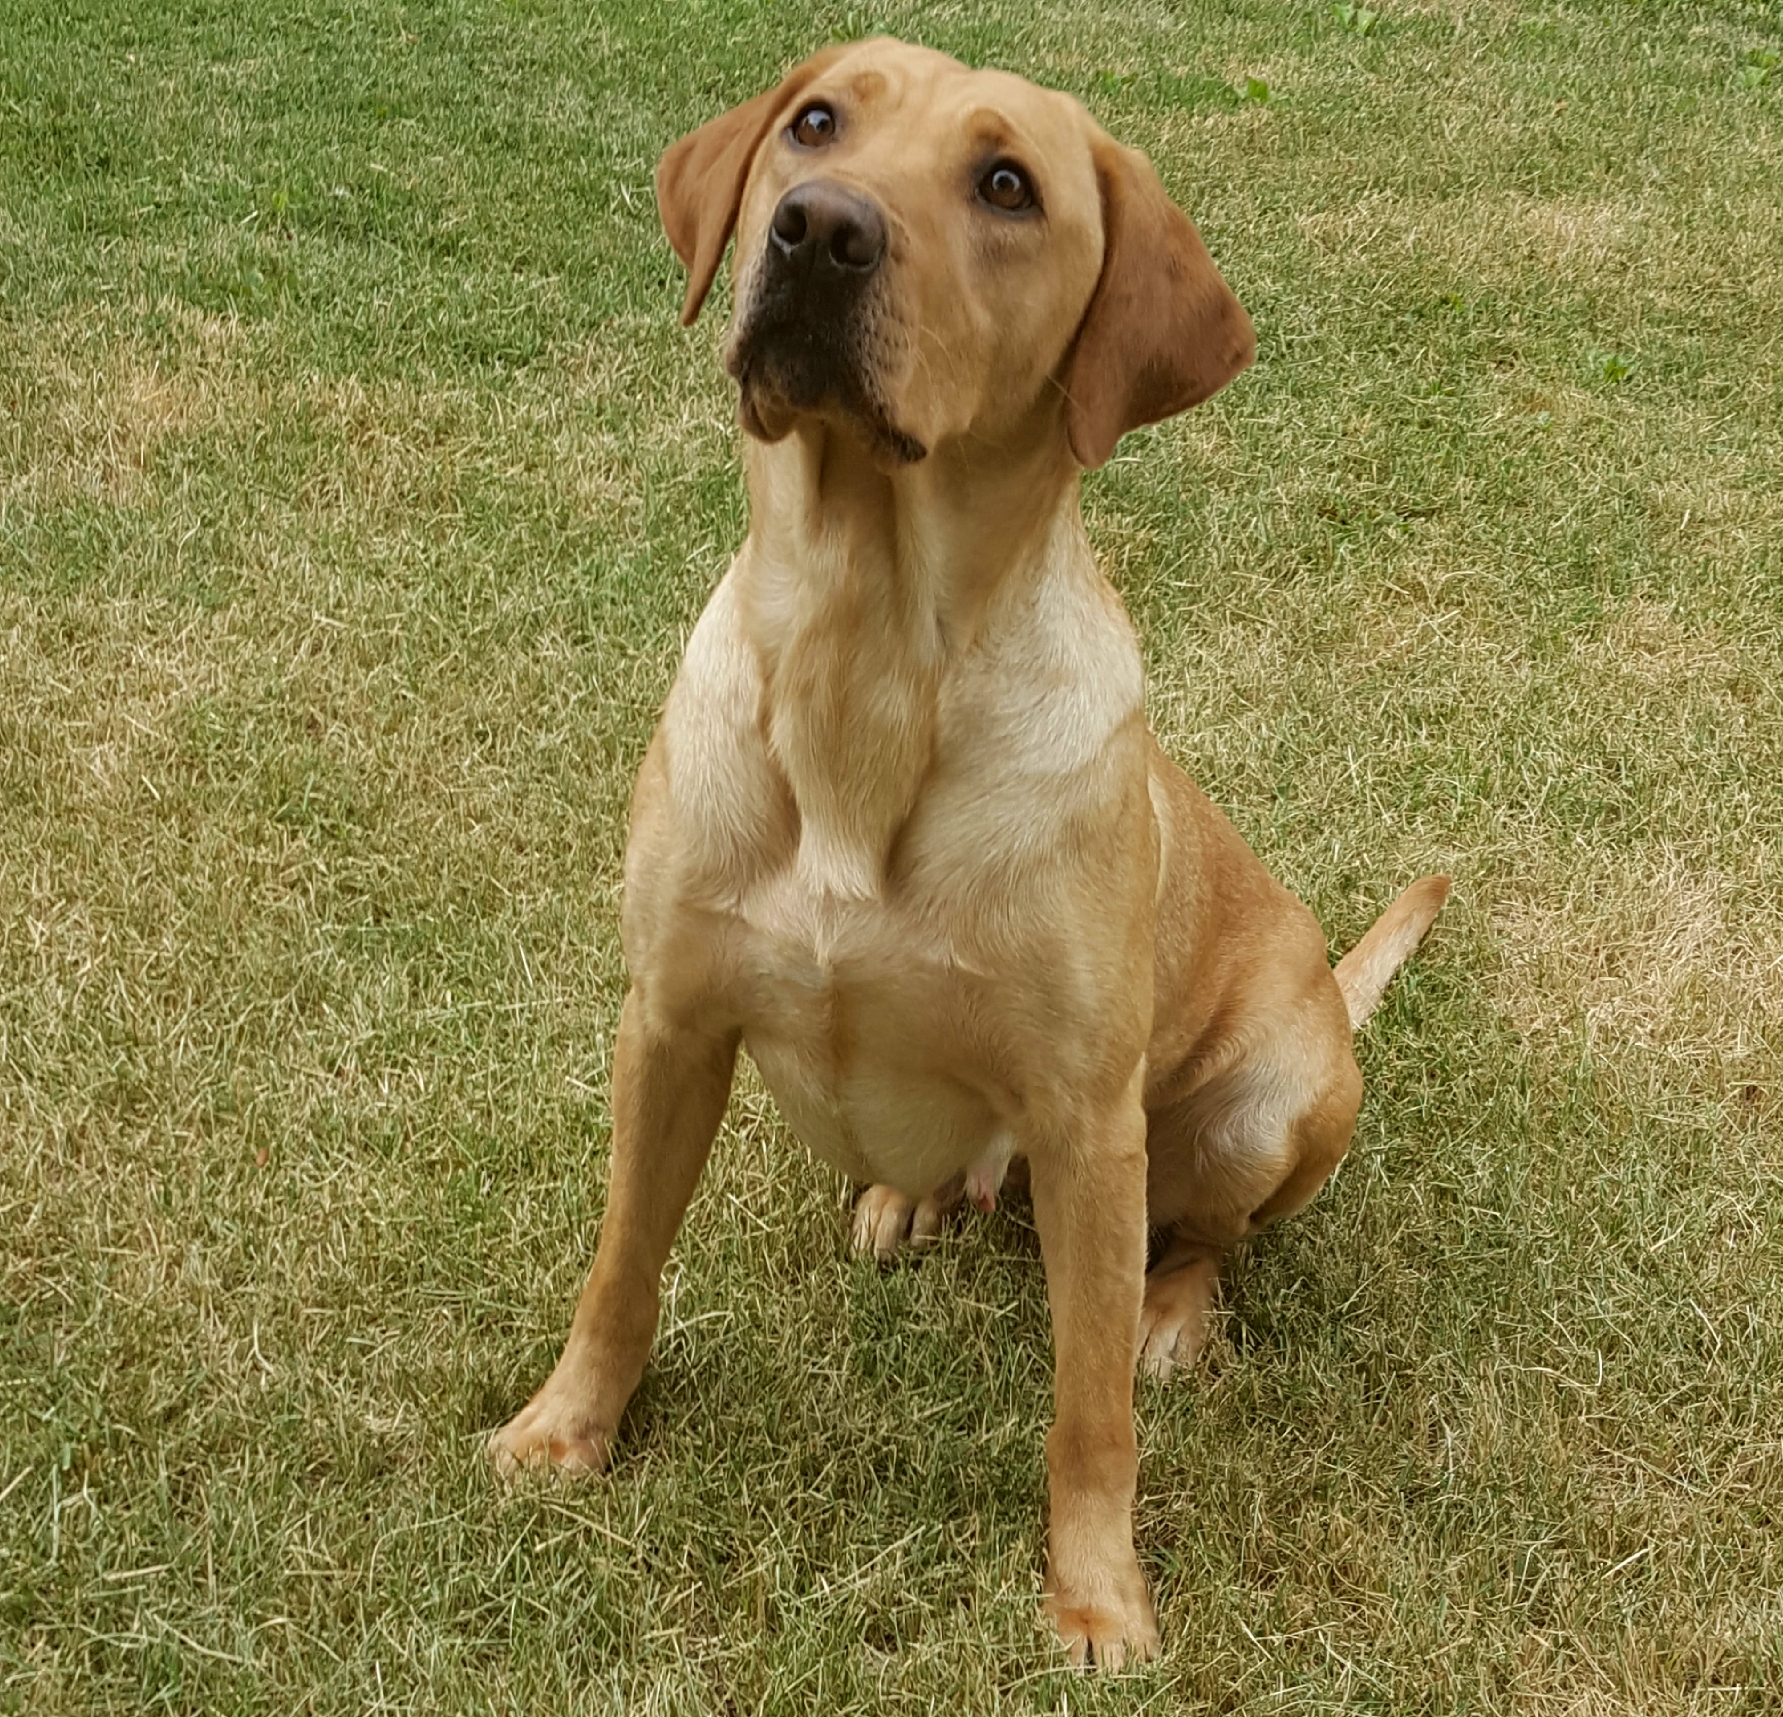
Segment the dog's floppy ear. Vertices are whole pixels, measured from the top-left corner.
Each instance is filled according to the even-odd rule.
[[[1069,440],[1080,464],[1091,469],[1104,464],[1126,431],[1169,417],[1207,399],[1251,363],[1256,347],[1251,320],[1222,279],[1190,219],[1172,203],[1146,157],[1101,136],[1094,144],[1103,215],[1104,253],[1100,278],[1063,370]]]
[[[846,48],[837,45],[817,53],[792,69],[778,86],[722,114],[672,145],[659,161],[655,178],[659,214],[670,244],[690,275],[680,320],[684,326],[693,323],[711,287],[736,220],[748,173],[756,152],[776,118]]]

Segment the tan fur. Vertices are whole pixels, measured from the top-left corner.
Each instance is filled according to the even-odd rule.
[[[675,145],[658,174],[665,226],[692,271],[695,310],[734,222],[738,287],[730,349],[749,441],[750,532],[699,622],[636,787],[622,934],[632,979],[615,1056],[612,1183],[598,1253],[559,1366],[526,1409],[492,1440],[498,1464],[599,1468],[649,1350],[662,1265],[725,1105],[737,1044],[745,1044],[798,1136],[867,1189],[856,1212],[855,1244],[884,1256],[931,1233],[966,1191],[983,1204],[1015,1155],[1031,1183],[1056,1337],[1056,1417],[1047,1445],[1051,1512],[1047,1607],[1072,1655],[1112,1666],[1156,1650],[1156,1625],[1132,1544],[1134,1354],[1159,1371],[1192,1358],[1223,1250],[1312,1195],[1345,1151],[1360,1097],[1348,1011],[1318,927],[1146,732],[1138,648],[1120,601],[1095,564],[1078,515],[1078,467],[1105,458],[1122,431],[1208,395],[1250,361],[1250,324],[1146,163],[1114,145],[1069,97],[882,40],[819,55],[774,91]],[[750,362],[750,323],[779,199],[818,172],[882,209],[890,238],[857,317],[857,395],[792,407]],[[973,201],[974,175],[997,154],[1019,160],[1041,188],[1043,215],[1004,220]],[[1372,998],[1440,905],[1434,882],[1381,946],[1370,942],[1358,991]],[[815,97],[834,103],[840,129],[818,155],[792,146],[787,125]],[[1148,1227],[1166,1236],[1161,1262],[1145,1277]]]
[[[1450,887],[1446,876],[1425,877],[1404,892],[1336,966],[1334,975],[1344,998],[1353,1031],[1360,1028],[1372,1014],[1395,971],[1414,950],[1446,902]]]

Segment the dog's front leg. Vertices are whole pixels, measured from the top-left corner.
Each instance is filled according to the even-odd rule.
[[[1055,1341],[1055,1420],[1047,1444],[1050,1508],[1047,1609],[1074,1660],[1118,1670],[1128,1658],[1150,1659],[1159,1646],[1155,1617],[1133,1546],[1132,1512],[1138,1465],[1132,1409],[1133,1369],[1146,1261],[1146,1155],[1140,1072],[1118,1100],[1054,1136],[1034,1138],[1029,1150],[1034,1211],[1042,1248]]]
[[[571,1473],[603,1469],[619,1418],[641,1376],[657,1324],[661,1271],[726,1106],[739,1035],[672,1025],[654,1016],[645,996],[634,986],[623,1006],[612,1075],[613,1143],[607,1207],[597,1253],[561,1357],[545,1384],[519,1414],[491,1438],[490,1455],[504,1475],[522,1466],[547,1466]]]

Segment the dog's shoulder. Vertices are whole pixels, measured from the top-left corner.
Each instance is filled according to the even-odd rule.
[[[652,748],[656,779],[648,801],[634,808],[633,833],[636,842],[642,823],[673,826],[652,847],[676,854],[676,867],[693,874],[727,875],[750,859],[749,867],[796,840],[796,817],[782,775],[774,766],[762,734],[762,683],[759,662],[739,620],[735,565],[715,589],[690,636]]]

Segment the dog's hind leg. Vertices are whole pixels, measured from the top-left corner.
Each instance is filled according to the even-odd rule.
[[[1141,1369],[1156,1378],[1168,1377],[1175,1369],[1191,1369],[1199,1357],[1217,1288],[1221,1253],[1172,1234],[1160,1259],[1147,1273],[1137,1353]]]
[[[1222,1258],[1234,1245],[1310,1201],[1347,1151],[1362,1097],[1350,1036],[1370,1015],[1394,973],[1416,946],[1449,896],[1449,878],[1432,874],[1405,890],[1337,966],[1332,985],[1317,983],[1269,1030],[1233,1025],[1243,1058],[1191,1090],[1180,1091],[1148,1112],[1148,1222],[1166,1241],[1147,1278],[1138,1357],[1143,1368],[1157,1377],[1193,1365],[1201,1350]]]
[[[1308,1095],[1301,1053],[1274,1057],[1267,1049],[1186,1100],[1148,1117],[1148,1218],[1166,1236],[1161,1255],[1147,1274],[1138,1350],[1141,1369],[1159,1378],[1194,1365],[1203,1346],[1222,1259],[1233,1246],[1309,1201],[1336,1167],[1348,1146],[1361,1097],[1361,1078],[1346,1042]]]

